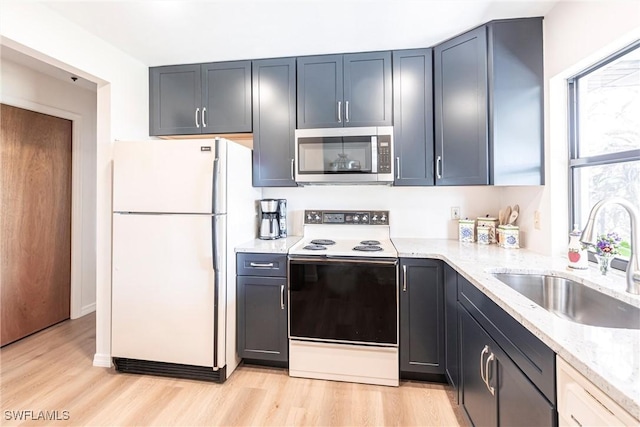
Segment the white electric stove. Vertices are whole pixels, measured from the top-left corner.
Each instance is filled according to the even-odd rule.
[[[289,250],[289,374],[293,376],[395,386],[399,385],[398,333],[398,263],[397,252],[389,236],[389,211],[317,211],[305,211],[304,237]]]

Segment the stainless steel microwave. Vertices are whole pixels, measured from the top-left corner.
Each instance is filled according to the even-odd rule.
[[[393,127],[370,127],[307,129],[300,129],[295,131],[295,181],[300,184],[392,184],[394,179],[393,148]]]

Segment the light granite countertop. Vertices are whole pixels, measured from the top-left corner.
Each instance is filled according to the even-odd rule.
[[[603,277],[595,267],[584,270],[574,270],[567,267],[567,260],[561,257],[553,258],[522,249],[503,249],[493,245],[480,245],[452,240],[391,238],[400,257],[431,258],[445,261],[535,335],[560,356],[602,390],[635,418],[640,419],[640,330],[597,327],[584,325],[563,319],[547,311],[494,277],[491,273],[505,272],[520,273],[543,273],[572,279],[640,308],[640,296],[626,293],[625,273],[614,271]]]
[[[279,239],[269,240],[254,239],[237,246],[234,248],[236,253],[242,252],[253,253],[264,253],[287,254],[290,247],[299,241],[303,236],[288,236],[288,237]]]

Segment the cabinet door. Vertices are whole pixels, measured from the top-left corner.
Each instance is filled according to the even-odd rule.
[[[435,116],[436,146],[436,185],[462,185],[489,184],[488,167],[488,137],[487,58],[487,46],[486,27],[483,26],[446,42],[434,48]]]
[[[293,170],[296,110],[295,59],[290,58],[262,60],[253,61],[253,187],[275,187],[296,186]]]
[[[448,265],[444,263],[444,287],[445,309],[445,373],[450,384],[457,390],[459,386],[459,346],[458,323],[458,312],[457,295],[458,273]]]
[[[356,127],[361,126],[392,126],[392,85],[391,52],[372,52],[368,53],[348,54],[343,56],[344,72],[344,104],[343,108],[344,114],[344,126]]]
[[[342,127],[344,121],[343,108],[343,55],[325,55],[321,56],[302,57],[297,59],[297,86],[298,90],[297,103],[297,124],[299,129],[308,128],[321,128]]]
[[[288,361],[288,355],[286,278],[237,276],[237,301],[238,306],[237,321],[238,353],[241,358],[275,361]]]
[[[160,136],[165,135],[188,135],[201,133],[201,72],[200,65],[179,65],[175,66],[152,67],[149,71],[150,97],[150,135]]]
[[[400,372],[436,374],[444,374],[444,311],[442,265],[440,261],[417,259],[401,259],[400,332]]]
[[[491,349],[495,352],[498,363],[494,366],[498,369],[497,376],[499,380],[496,392],[499,400],[498,411],[498,426],[523,426],[540,427],[557,425],[557,413],[554,408],[511,360],[499,350]],[[491,385],[496,384],[492,380]]]
[[[425,186],[434,185],[434,162],[432,73],[432,49],[417,49],[413,50],[397,51],[393,53],[393,106],[394,128],[394,147],[396,159],[396,174],[394,185],[399,186]]]
[[[202,90],[203,108],[207,110],[203,111],[202,123],[202,133],[231,133],[252,132],[251,107],[251,61],[235,61],[229,62],[202,64],[203,85]]]
[[[462,394],[461,398],[464,409],[474,426],[496,426],[498,421],[497,414],[497,400],[495,389],[492,394],[484,380],[488,374],[490,380],[490,384],[497,384],[499,380],[499,371],[494,369],[487,374],[485,372],[487,367],[491,368],[491,362],[487,365],[487,360],[492,351],[498,347],[485,331],[465,309],[459,306],[459,313],[461,342],[461,380]]]

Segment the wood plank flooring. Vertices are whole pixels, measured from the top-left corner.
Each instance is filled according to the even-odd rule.
[[[0,387],[1,425],[66,426],[209,426],[213,425],[236,426],[262,425],[333,426],[384,426],[401,425],[424,426],[449,426],[466,425],[458,408],[451,404],[451,387],[440,384],[403,381],[400,387],[388,387],[296,378],[290,378],[285,369],[270,368],[241,365],[224,384],[117,373],[112,369],[92,367],[92,360],[95,347],[95,315],[89,315],[79,319],[66,321],[0,349]]]

